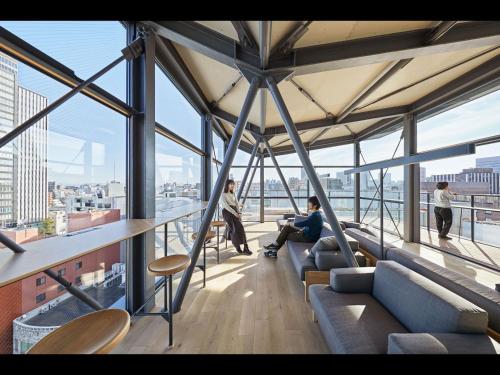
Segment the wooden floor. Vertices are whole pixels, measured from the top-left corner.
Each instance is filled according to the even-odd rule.
[[[279,253],[278,259],[265,258],[262,252],[262,246],[275,239],[277,228],[275,223],[252,224],[248,223],[246,227],[250,248],[255,252],[251,257],[239,255],[231,248],[222,251],[221,256],[222,261],[218,266],[214,261],[213,255],[208,257],[207,286],[202,289],[201,272],[195,272],[180,312],[174,316],[174,347],[167,350],[168,338],[168,323],[160,317],[134,317],[132,326],[125,340],[112,353],[179,353],[191,354],[214,353],[262,353],[266,354],[291,353],[329,353],[317,325],[312,321],[310,307],[304,300],[304,287],[292,266],[285,246]],[[158,305],[164,305],[161,291],[157,299]]]

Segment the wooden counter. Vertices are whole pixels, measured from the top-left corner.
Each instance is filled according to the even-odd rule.
[[[20,245],[27,251],[25,253],[14,253],[8,248],[0,249],[0,287],[28,277],[84,255],[154,229],[167,223],[200,211],[206,208],[208,202],[198,202],[192,204],[174,208],[164,213],[159,217],[148,219],[133,219],[123,220],[85,229],[80,233],[73,235],[56,236]]]

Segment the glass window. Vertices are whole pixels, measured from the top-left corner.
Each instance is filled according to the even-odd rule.
[[[82,284],[82,278],[81,276],[77,276],[75,279],[75,284],[79,286],[80,285]]]
[[[498,125],[498,120],[500,117],[500,90],[484,96],[419,122],[417,130],[418,134],[417,139],[419,152],[474,140],[499,134]]]
[[[199,201],[201,196],[201,156],[182,146],[158,134],[156,134],[156,212],[158,215],[170,208],[176,207],[191,203],[193,201]]]
[[[201,149],[201,118],[198,113],[182,95],[157,65],[155,71],[155,113],[156,121],[167,128]]]
[[[41,294],[36,295],[36,302],[37,304],[42,302],[45,301],[46,297],[46,294],[45,293],[41,293]]]
[[[235,155],[235,157],[233,161],[233,166],[242,166],[247,167],[251,156],[251,154],[244,151],[240,149],[238,149]]]
[[[66,269],[64,268],[59,270],[58,271],[58,276],[61,277],[65,275],[66,273]]]
[[[360,165],[367,164],[396,157],[403,156],[404,152],[404,144],[402,139],[401,141],[402,129],[379,138],[367,140],[360,143],[361,154],[360,159]]]
[[[0,25],[35,47],[74,71],[79,78],[86,79],[94,74],[116,59],[121,56],[121,50],[126,46],[126,29],[117,21],[1,21]],[[123,61],[97,80],[94,83],[126,102],[126,62]]]
[[[78,270],[82,268],[82,262],[80,261],[79,263],[78,261],[75,265],[75,269]]]
[[[218,136],[216,132],[213,132],[213,144],[214,152],[215,157],[217,160],[222,162],[224,158],[224,142],[222,138]]]
[[[40,286],[45,284],[46,282],[46,277],[44,276],[41,277],[36,279],[36,286]]]
[[[311,150],[309,154],[310,159],[314,166],[326,165],[337,166],[354,166],[354,146],[351,144],[345,145],[326,148],[323,149]]]

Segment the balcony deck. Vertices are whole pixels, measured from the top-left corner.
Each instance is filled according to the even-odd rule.
[[[306,353],[329,353],[316,323],[311,320],[311,310],[304,300],[304,287],[293,270],[285,247],[281,250],[277,260],[265,258],[262,252],[262,246],[276,237],[276,223],[245,223],[250,247],[255,253],[251,256],[238,256],[231,246],[227,250],[221,250],[221,263],[216,265],[212,249],[207,249],[207,286],[202,290],[202,272],[195,272],[180,312],[174,316],[174,347],[167,351],[168,331],[168,323],[160,317],[138,317],[133,319],[133,324],[125,340],[112,353],[163,353],[182,354],[235,353],[245,354],[258,353],[266,354],[275,353],[291,354]],[[159,306],[163,306],[163,293],[159,292],[156,301]]]

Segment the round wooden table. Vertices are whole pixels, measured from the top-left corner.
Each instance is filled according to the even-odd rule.
[[[87,314],[71,321],[51,332],[28,350],[27,354],[104,354],[108,353],[121,342],[128,332],[130,324],[130,317],[127,311],[119,309],[106,309]]]

